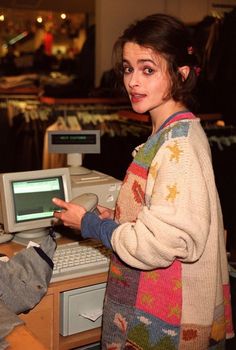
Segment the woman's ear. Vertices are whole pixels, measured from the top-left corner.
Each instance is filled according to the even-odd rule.
[[[185,81],[186,80],[188,76],[190,71],[190,67],[188,66],[184,66],[177,68],[179,69],[179,73],[180,73],[182,77],[182,81]]]

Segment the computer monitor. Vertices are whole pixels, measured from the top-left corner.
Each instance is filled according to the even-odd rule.
[[[26,244],[27,241],[39,239],[49,233],[49,228],[52,224],[54,211],[59,209],[52,202],[52,197],[58,197],[67,201],[71,201],[71,187],[70,176],[68,168],[58,168],[54,169],[38,170],[22,172],[4,173],[0,174],[1,208],[0,220],[4,227],[4,232],[14,234],[14,240],[19,243]]]
[[[48,151],[51,153],[60,153],[67,154],[67,164],[69,167],[71,175],[77,175],[86,174],[92,171],[86,168],[82,167],[82,154],[93,154],[100,153],[100,130],[59,130],[57,131],[48,131]]]

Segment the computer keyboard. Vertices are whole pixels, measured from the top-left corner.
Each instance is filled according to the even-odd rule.
[[[54,267],[51,282],[55,282],[79,277],[108,271],[109,267],[111,251],[98,242],[90,241],[88,242],[77,242],[69,243],[58,245],[53,257]]]

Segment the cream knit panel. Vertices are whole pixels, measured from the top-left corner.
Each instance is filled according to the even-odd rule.
[[[136,223],[125,223],[119,226],[114,232],[112,238],[112,244],[114,249],[117,253],[124,261],[132,266],[143,269],[151,269],[170,265],[176,257],[184,261],[192,262],[197,260],[202,255],[209,233],[209,209],[208,178],[213,176],[209,168],[211,162],[207,160],[208,168],[204,169],[204,175],[199,159],[199,152],[204,152],[206,159],[209,158],[208,152],[195,144],[196,140],[192,137],[182,137],[174,139],[170,138],[163,144],[153,160],[149,173],[146,190],[146,196],[151,206],[144,206],[140,212]]]

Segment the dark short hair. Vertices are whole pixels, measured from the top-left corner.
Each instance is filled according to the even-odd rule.
[[[123,79],[123,73],[122,58],[124,45],[128,42],[132,42],[144,47],[150,48],[161,55],[166,59],[169,74],[172,81],[172,85],[170,93],[171,97],[176,101],[181,102],[188,107],[191,108],[194,99],[192,93],[195,87],[197,79],[196,68],[198,64],[196,55],[190,37],[190,33],[186,26],[179,20],[177,18],[164,14],[159,13],[147,16],[143,19],[137,21],[129,26],[117,40],[113,48],[113,58],[114,68],[118,75],[118,77]],[[190,67],[190,71],[187,79],[184,82],[178,68],[186,65]]]

